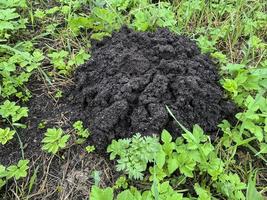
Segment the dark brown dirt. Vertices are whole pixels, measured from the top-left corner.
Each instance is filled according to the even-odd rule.
[[[165,128],[169,130],[176,136],[181,133],[177,125],[167,112],[165,106],[169,106],[173,113],[182,124],[190,129],[194,124],[198,124],[208,133],[216,132],[218,123],[223,119],[228,118],[234,114],[236,110],[234,104],[224,98],[224,93],[219,83],[219,76],[216,67],[207,55],[201,54],[199,49],[194,42],[183,36],[178,36],[171,33],[166,29],[161,29],[155,32],[135,32],[127,28],[123,28],[118,32],[113,34],[111,38],[107,38],[94,44],[92,50],[92,58],[84,65],[78,68],[75,75],[76,86],[69,97],[76,108],[75,113],[79,113],[79,118],[86,122],[92,133],[92,141],[99,147],[106,148],[112,139],[129,137],[136,132],[144,134],[158,134]]]

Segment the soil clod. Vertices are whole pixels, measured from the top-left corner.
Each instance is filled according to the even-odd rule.
[[[236,110],[234,104],[224,98],[224,93],[222,88],[219,83],[219,76],[215,65],[207,55],[203,55],[195,43],[186,37],[174,35],[166,29],[160,29],[155,32],[136,32],[124,27],[119,31],[99,42],[94,43],[92,49],[92,58],[85,64],[78,68],[75,74],[75,79],[76,85],[70,96],[73,100],[73,104],[78,110],[80,118],[88,124],[92,134],[92,140],[101,147],[105,148],[110,143],[112,139],[128,137],[137,132],[148,135],[151,134],[158,134],[165,128],[169,130],[175,135],[179,135],[180,131],[177,125],[167,112],[165,105],[169,106],[173,113],[184,126],[190,129],[195,124],[199,124],[207,133],[214,133],[217,129],[218,123],[223,119],[228,118],[234,114]]]

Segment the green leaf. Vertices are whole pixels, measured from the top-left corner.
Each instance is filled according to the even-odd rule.
[[[236,81],[232,79],[224,79],[223,84],[224,89],[225,89],[230,92],[233,93],[233,94],[235,97],[238,93],[238,85]]]
[[[245,68],[245,65],[241,64],[232,63],[228,63],[224,68],[223,66],[223,69],[229,71],[231,73],[238,71],[240,71],[240,70]]]
[[[256,153],[259,154],[261,153],[262,154],[267,154],[267,143],[260,143],[260,149],[259,153]]]
[[[155,161],[157,165],[159,168],[163,168],[163,167],[165,163],[165,156],[166,156],[164,151],[162,150],[160,151],[156,154]]]
[[[6,128],[4,129],[0,128],[0,143],[3,145],[7,143],[8,141],[12,139],[15,133],[15,131],[11,130],[9,129],[11,128]]]
[[[118,195],[116,199],[117,200],[135,200],[136,199],[137,200],[133,195],[130,190],[126,190],[118,194]]]
[[[134,14],[134,18],[133,25],[136,29],[136,30],[141,31],[145,31],[149,28],[150,24],[149,20],[151,16],[149,12],[147,11],[140,11],[142,10],[138,11]]]
[[[89,146],[86,146],[86,149],[87,153],[90,153],[94,151],[95,149],[95,147],[91,145],[87,145]]]
[[[0,163],[0,178],[1,178],[5,177],[7,172],[6,173],[6,168],[2,165]]]
[[[161,140],[165,143],[170,143],[172,141],[172,137],[168,131],[164,129],[162,133],[161,134]]]
[[[13,178],[14,176],[17,181],[20,178],[28,176],[27,175],[27,169],[29,168],[28,166],[29,160],[20,160],[18,164],[16,165],[12,165],[7,168],[7,179]]]
[[[217,49],[214,47],[216,43],[216,41],[211,40],[206,36],[201,35],[197,40],[197,42],[200,47],[202,52],[205,53],[211,53],[215,51]]]
[[[263,139],[263,132],[260,126],[259,126],[252,122],[254,121],[248,119],[244,121],[243,122],[242,127],[248,130],[255,135],[257,139],[261,142]]]
[[[28,109],[27,107],[23,107],[17,106],[15,102],[11,102],[8,100],[6,100],[3,105],[0,106],[0,115],[4,118],[5,118],[11,117],[13,123],[16,122],[22,118],[28,116]]]
[[[113,189],[109,187],[104,189],[102,189],[96,186],[92,186],[91,192],[90,195],[90,200],[113,200]]]
[[[197,182],[194,186],[194,188],[198,196],[198,200],[211,200],[212,197],[210,191],[206,189],[201,187]]]
[[[253,179],[253,175],[250,175],[248,182],[246,194],[246,200],[264,200],[264,197],[257,191],[256,186],[256,179],[255,175]]]
[[[210,143],[205,143],[205,144],[201,146],[201,149],[205,156],[207,157],[214,149],[213,145]]]
[[[0,9],[1,14],[0,16],[0,20],[5,21],[6,21],[18,18],[19,17],[21,16],[19,14],[15,12],[17,10],[14,8],[8,8],[6,9]]]
[[[64,135],[64,133],[62,129],[61,128],[57,129],[55,128],[51,128],[53,129],[47,129],[47,131],[43,140],[42,141],[43,144],[42,149],[50,153],[55,154],[59,151],[58,150],[63,148],[67,145],[66,144],[70,137],[70,135]]]
[[[188,177],[193,177],[193,172],[195,168],[196,164],[196,163],[192,158],[188,156],[186,152],[182,153],[177,156],[177,164],[179,165],[179,169],[181,173]]]
[[[168,173],[171,174],[178,169],[179,165],[178,160],[175,158],[171,158],[167,160],[167,163]]]

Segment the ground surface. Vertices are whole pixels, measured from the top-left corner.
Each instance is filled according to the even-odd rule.
[[[75,121],[82,120],[91,132],[90,143],[94,144],[100,152],[105,152],[108,144],[114,139],[131,137],[135,133],[139,132],[146,135],[159,134],[165,127],[175,136],[180,135],[180,130],[167,111],[165,105],[169,107],[178,120],[189,129],[195,124],[199,124],[208,133],[213,134],[218,130],[217,125],[222,119],[231,119],[236,111],[236,107],[231,101],[224,98],[224,93],[219,83],[219,76],[216,67],[207,55],[201,54],[196,44],[186,37],[174,35],[166,29],[160,29],[155,32],[136,32],[124,27],[118,32],[100,42],[96,42],[92,48],[92,58],[85,64],[79,67],[75,73],[73,83],[66,83],[63,89],[65,95],[58,100],[54,99],[40,81],[33,79],[29,86],[34,95],[29,104],[30,114],[26,123],[28,128],[22,131],[21,137],[25,153],[27,158],[39,156],[41,152],[41,141],[45,130],[37,127],[41,123],[45,123],[47,128],[59,126],[67,132]],[[0,147],[0,158],[2,163],[7,165],[18,161],[21,157],[21,152],[13,149],[20,149],[18,141],[14,140],[7,145]]]
[[[267,60],[266,42],[267,2],[263,0],[222,1],[188,0],[169,1],[131,0],[124,1],[80,0],[67,1],[63,0],[41,1],[12,0],[0,2],[0,98],[0,107],[8,100],[17,105],[7,108],[6,112],[14,112],[17,106],[27,107],[30,112],[14,124],[13,116],[5,117],[3,111],[0,116],[0,143],[3,139],[4,130],[18,131],[5,145],[0,144],[0,199],[6,200],[15,199],[64,199],[76,200],[92,198],[92,186],[113,187],[115,195],[122,190],[135,186],[140,192],[153,192],[152,182],[148,180],[152,175],[151,167],[153,163],[148,163],[143,180],[130,180],[128,170],[118,172],[118,166],[124,159],[118,157],[111,162],[106,149],[113,139],[131,137],[136,131],[148,135],[160,133],[163,128],[170,130],[174,137],[172,141],[179,145],[184,141],[182,150],[177,156],[177,148],[165,161],[162,171],[169,171],[169,165],[178,162],[170,167],[179,167],[172,174],[161,181],[168,181],[177,194],[192,199],[214,199],[253,200],[260,194],[266,197],[267,187],[267,156],[267,105],[266,92],[267,78],[266,74]],[[192,142],[199,143],[200,134],[194,135],[198,140],[191,141],[178,127],[166,111],[166,104],[182,124],[189,129],[197,122],[211,138],[204,143],[198,144],[198,153],[204,149],[206,153],[213,149],[206,158],[199,159],[192,151]],[[48,128],[62,128],[70,136],[66,146],[55,154],[42,150],[44,135]],[[81,119],[92,134],[84,144],[78,144],[78,135],[73,126],[73,122]],[[13,171],[20,160],[29,159],[28,167],[20,170]],[[97,151],[90,153],[86,151],[87,145],[95,145]],[[119,31],[123,25],[141,32],[134,32],[126,28]],[[236,112],[236,108],[228,99],[236,103],[240,109]],[[102,40],[103,36],[112,35],[97,43],[94,39]],[[165,142],[161,136],[161,147],[165,148]],[[28,128],[22,129],[18,123],[25,124]],[[138,159],[146,156],[141,150]],[[163,158],[161,153],[155,158]],[[138,161],[131,163],[140,166]],[[20,136],[22,147],[19,142],[18,135]],[[117,152],[124,152],[124,147]],[[224,120],[228,119],[232,126]],[[187,173],[193,173],[193,178]]]

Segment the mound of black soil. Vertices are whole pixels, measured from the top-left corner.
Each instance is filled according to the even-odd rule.
[[[216,67],[207,55],[201,54],[199,49],[194,42],[183,36],[178,36],[171,33],[165,29],[161,29],[154,33],[150,32],[136,32],[124,27],[118,32],[100,42],[93,43],[92,52],[92,58],[84,65],[78,68],[75,75],[76,88],[71,93],[73,105],[77,107],[78,117],[87,123],[92,133],[92,140],[104,148],[114,138],[130,137],[134,133],[139,132],[143,134],[158,134],[165,128],[169,130],[175,135],[179,135],[180,131],[177,125],[168,113],[165,106],[169,106],[173,113],[184,126],[190,129],[194,124],[198,124],[207,132],[212,133],[216,131],[218,123],[223,119],[228,118],[233,115],[236,110],[234,104],[224,98],[224,93],[219,83],[219,76]]]

